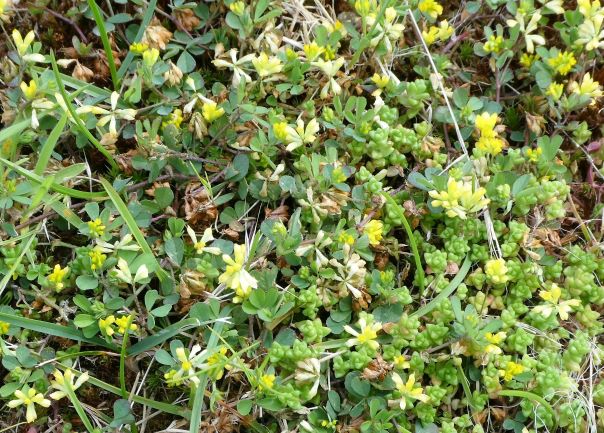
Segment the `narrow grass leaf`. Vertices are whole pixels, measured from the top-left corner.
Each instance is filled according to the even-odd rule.
[[[116,92],[119,88],[119,78],[116,69],[115,61],[106,29],[102,14],[100,9],[94,0],[88,0],[88,4],[91,10],[97,25],[107,60],[114,89]]]
[[[68,114],[64,113],[59,120],[49,135],[46,141],[42,147],[40,151],[38,156],[38,160],[34,169],[34,173],[41,176],[44,172],[47,166],[53,151],[57,143],[60,136],[63,131],[67,121],[67,115]]]

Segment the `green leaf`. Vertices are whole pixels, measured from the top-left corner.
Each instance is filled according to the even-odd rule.
[[[100,9],[94,0],[87,0],[98,28],[100,36],[109,68],[114,90],[119,90],[119,79],[118,79],[115,61],[113,53],[103,18]],[[127,15],[126,13],[121,15]],[[110,19],[108,22],[112,22]]]
[[[253,406],[253,401],[251,400],[241,400],[237,403],[237,407],[236,405],[238,411],[241,415],[246,416],[250,413]]]
[[[81,275],[76,278],[76,285],[82,290],[92,290],[97,288],[98,286],[98,280],[96,277],[87,275]]]
[[[177,66],[185,73],[189,73],[194,70],[196,66],[196,62],[193,56],[187,51],[183,51],[179,57],[177,61]]]
[[[34,169],[34,173],[41,176],[44,172],[47,166],[53,151],[64,128],[66,124],[67,120],[67,115],[68,114],[64,113],[59,120],[49,135],[47,139],[42,147],[39,152],[38,160]]]

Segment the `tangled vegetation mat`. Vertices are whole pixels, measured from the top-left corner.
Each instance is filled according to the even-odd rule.
[[[604,432],[604,393],[602,204],[604,147],[602,137],[604,7],[599,0],[486,0],[482,1],[390,0],[224,0],[187,2],[183,0],[0,0],[0,96],[3,126],[0,133],[0,431],[36,433],[98,432],[163,433],[359,433]]]

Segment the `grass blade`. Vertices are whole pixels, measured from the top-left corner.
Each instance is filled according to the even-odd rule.
[[[76,328],[23,317],[11,314],[0,312],[0,320],[9,324],[15,326],[41,333],[45,335],[52,335],[58,337],[104,347],[113,350],[119,350],[115,345],[108,343],[104,340],[96,337],[89,338],[84,336],[82,332]]]
[[[15,123],[8,127],[4,128],[0,131],[0,143],[1,143],[10,138],[18,134],[26,128],[30,126],[31,122],[31,119],[26,119],[16,123]]]
[[[168,274],[160,265],[152,251],[139,227],[131,213],[119,194],[107,180],[103,178],[99,179],[109,197],[124,220],[129,229],[144,253],[149,254],[154,257],[156,265],[156,272],[161,282],[168,280]]]
[[[71,99],[67,93],[59,73],[58,68],[54,54],[52,50],[50,52],[50,56],[52,67],[59,91],[76,126],[81,133],[84,134],[93,145],[108,161],[113,169],[117,171],[119,168],[113,157],[92,134],[84,125],[73,107],[71,103]]]
[[[392,206],[397,214],[401,219],[405,230],[409,239],[409,243],[413,254],[416,267],[416,271],[418,274],[418,283],[420,287],[420,296],[422,295],[425,288],[425,276],[418,248],[412,229],[407,220],[404,213],[404,208],[395,201],[389,193],[381,193],[386,200],[386,202]]]
[[[100,9],[94,0],[88,0],[88,4],[91,10],[98,28],[101,40],[103,45],[107,60],[112,80],[113,86],[116,91],[119,89],[119,80],[116,69],[115,61],[104,22],[101,11]]]
[[[75,198],[87,200],[92,200],[103,199],[107,197],[103,192],[89,192],[77,190],[60,185],[54,182],[52,182],[50,186],[51,189],[59,193]],[[7,166],[16,172],[32,181],[36,182],[37,184],[42,185],[44,181],[44,178],[14,163],[3,158],[0,158],[0,163]]]
[[[148,5],[144,15],[138,31],[135,38],[134,43],[137,43],[141,41],[145,31],[154,16],[157,0],[151,0]],[[134,54],[132,52],[128,52],[119,69],[117,73],[119,79],[123,78],[129,67],[131,63],[134,58]]]
[[[471,266],[471,261],[467,255],[462,265],[454,279],[448,284],[446,288],[435,297],[427,304],[411,314],[410,317],[415,318],[420,318],[431,312],[435,308],[446,298],[452,295],[457,288],[464,280]]]
[[[195,391],[191,412],[191,418],[189,430],[190,433],[198,433],[200,429],[201,415],[203,407],[204,395],[208,380],[207,374],[200,375],[200,382]],[[218,343],[220,335],[224,326],[224,321],[218,321],[211,330],[212,332],[206,348],[211,354]],[[221,318],[226,318],[226,311],[221,312]]]
[[[0,295],[3,293],[11,278],[16,269],[19,267],[24,256],[29,249],[39,229],[39,225],[36,231],[33,231],[30,233],[25,245],[20,254],[16,259],[9,270],[4,276],[0,282]]]
[[[66,124],[67,120],[67,114],[64,113],[58,122],[49,135],[47,139],[39,153],[38,160],[34,169],[34,173],[38,175],[42,175],[46,168],[50,159],[51,155]]]

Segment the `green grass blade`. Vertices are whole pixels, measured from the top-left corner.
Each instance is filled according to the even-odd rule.
[[[75,198],[87,200],[92,200],[103,199],[107,197],[103,192],[89,192],[77,190],[60,185],[54,182],[52,182],[50,186],[51,189],[59,193]],[[44,178],[14,163],[3,158],[0,158],[0,164],[5,165],[21,175],[38,184],[42,185],[44,181]]]
[[[78,217],[76,213],[75,213],[61,202],[53,202],[50,206],[58,215],[64,219],[69,223],[75,227],[79,228],[84,225],[84,222]]]
[[[53,151],[64,128],[66,124],[67,120],[67,114],[63,114],[56,125],[51,132],[39,153],[38,160],[34,169],[34,173],[41,176],[44,172],[47,166]]]
[[[556,412],[550,404],[542,397],[538,395],[528,391],[518,390],[502,390],[497,393],[501,396],[514,397],[525,398],[532,401],[540,404],[553,415],[552,416],[554,423],[554,427],[550,430],[554,433],[557,429],[557,420],[558,416]]]
[[[128,356],[134,356],[158,346],[159,346],[169,339],[182,332],[188,329],[195,328],[203,325],[203,323],[198,320],[193,318],[189,318],[180,321],[161,329],[156,333],[139,341],[128,349]]]
[[[144,253],[148,254],[154,257],[156,265],[156,273],[161,282],[168,280],[168,274],[160,265],[152,251],[139,227],[131,213],[119,194],[107,180],[103,178],[99,179],[109,197],[124,220],[129,229]]]
[[[77,128],[93,145],[106,158],[113,169],[117,171],[119,168],[113,157],[92,134],[85,126],[73,107],[71,103],[71,99],[67,93],[61,79],[53,50],[50,51],[50,56],[52,67],[59,91],[63,98],[70,114]]]
[[[100,9],[94,0],[88,0],[88,4],[91,10],[97,25],[106,56],[112,80],[114,90],[119,90],[119,78],[117,74],[115,62],[112,51],[102,14]]]
[[[39,229],[39,225],[36,230],[29,233],[29,238],[25,241],[26,243],[20,254],[14,262],[8,272],[4,276],[0,282],[0,296],[3,292],[11,279],[13,274],[19,266],[24,256],[27,252],[36,236]]]
[[[201,417],[203,407],[204,395],[208,380],[207,374],[200,375],[200,383],[195,390],[191,413],[191,418],[189,430],[190,433],[198,433],[200,429]],[[220,335],[224,326],[224,322],[218,321],[214,326],[206,348],[211,354],[220,340]],[[226,312],[223,310],[220,317],[226,317]]]
[[[0,312],[0,320],[9,324],[15,326],[41,333],[45,335],[50,335],[71,340],[100,346],[113,350],[119,350],[115,345],[108,343],[104,340],[96,337],[89,338],[84,336],[82,332],[76,328],[23,317],[11,314]]]
[[[435,308],[446,298],[452,295],[457,288],[464,280],[472,264],[470,259],[467,255],[462,265],[454,279],[448,284],[446,288],[430,301],[429,303],[415,311],[410,316],[414,318],[420,318],[431,312]]]
[[[137,33],[134,42],[137,43],[141,41],[145,31],[154,16],[157,0],[151,0],[148,5]],[[124,77],[131,63],[134,58],[134,54],[132,52],[128,52],[119,69],[117,74],[120,79]]]
[[[421,259],[415,238],[412,229],[407,220],[404,213],[404,208],[395,201],[389,193],[382,193],[382,196],[386,199],[386,203],[390,204],[401,218],[405,230],[409,239],[409,243],[413,254],[416,267],[416,271],[418,274],[418,281],[420,288],[420,296],[422,295],[425,288],[425,276]]]
[[[28,118],[3,129],[0,132],[0,144],[6,140],[15,136],[21,132],[26,128],[30,126],[32,120]]]

